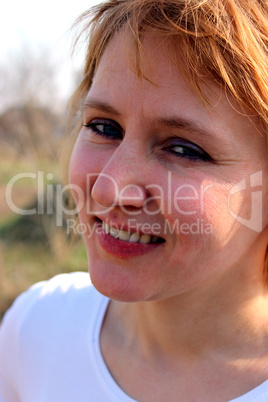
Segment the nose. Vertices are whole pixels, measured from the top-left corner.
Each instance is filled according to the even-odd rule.
[[[145,156],[133,142],[126,144],[122,142],[116,149],[100,173],[97,177],[91,190],[91,197],[100,205],[109,208],[121,205],[137,208],[142,208],[148,196],[145,185],[146,179],[145,174]]]

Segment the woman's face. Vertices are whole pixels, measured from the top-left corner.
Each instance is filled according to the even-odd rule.
[[[268,170],[266,138],[256,117],[249,117],[232,98],[206,80],[202,85],[210,106],[205,106],[199,97],[170,62],[157,38],[149,37],[145,39],[145,58],[144,73],[151,81],[139,78],[134,71],[130,53],[123,44],[121,35],[117,35],[110,43],[104,53],[87,96],[83,115],[84,123],[73,150],[70,167],[70,179],[72,186],[82,190],[74,191],[80,211],[80,226],[73,230],[82,229],[89,259],[89,268],[92,281],[99,291],[114,299],[128,301],[158,300],[189,292],[243,283],[244,288],[258,282],[263,268],[263,257],[267,242],[267,234],[264,230],[268,222],[267,212],[262,207],[267,200],[267,184]]]

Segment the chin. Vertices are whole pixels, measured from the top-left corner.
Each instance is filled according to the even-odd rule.
[[[137,277],[136,273],[130,270],[126,271],[121,267],[116,264],[105,262],[101,260],[92,262],[89,263],[89,273],[93,286],[102,294],[110,299],[122,302],[139,302],[149,300],[152,298],[149,294],[150,287],[148,282],[141,278]]]

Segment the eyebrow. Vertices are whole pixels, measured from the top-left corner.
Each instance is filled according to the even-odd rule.
[[[197,123],[193,121],[175,116],[177,117],[159,118],[155,119],[156,124],[163,127],[179,129],[183,129],[189,132],[193,133],[200,134],[207,139],[212,141],[216,140],[222,143],[226,142],[214,134],[214,133],[202,127]],[[82,110],[84,111],[88,108],[98,109],[99,110],[112,114],[117,117],[123,116],[113,107],[109,104],[100,100],[87,98],[82,105]]]
[[[99,110],[110,113],[118,117],[122,116],[121,115],[117,110],[110,105],[104,102],[94,99],[86,99],[82,104],[82,108],[83,112],[88,108],[98,109]]]
[[[186,131],[193,133],[201,134],[204,137],[210,140],[215,140],[216,138],[215,134],[206,129],[202,128],[199,124],[194,122],[190,120],[179,117],[173,117],[169,118],[160,118],[156,119],[157,124],[161,126],[164,126],[168,128],[184,129]],[[220,138],[217,137],[217,140],[219,140],[223,142]]]

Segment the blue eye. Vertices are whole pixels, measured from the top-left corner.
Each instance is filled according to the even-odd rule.
[[[188,143],[188,142],[182,139],[179,144],[170,144],[168,148],[166,148],[167,151],[173,154],[178,157],[183,158],[184,158],[195,161],[203,161],[205,162],[210,161],[212,162],[213,160],[203,149],[192,143]]]
[[[112,121],[102,120],[92,120],[91,122],[87,124],[83,124],[83,126],[89,128],[96,134],[111,139],[121,139],[123,138],[122,133],[120,126],[116,123]]]

